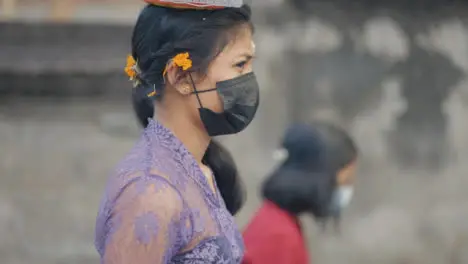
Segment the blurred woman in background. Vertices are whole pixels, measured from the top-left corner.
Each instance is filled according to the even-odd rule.
[[[299,215],[311,213],[319,222],[324,222],[332,218],[339,219],[341,212],[350,202],[353,192],[354,176],[357,157],[357,149],[353,141],[345,131],[336,126],[321,122],[317,122],[310,125],[301,124],[290,127],[285,134],[282,144],[282,150],[278,153],[282,158],[282,164],[263,182],[262,193],[264,201],[243,233],[246,251],[243,263],[264,264],[309,264],[309,257],[307,251],[306,240],[303,234],[299,220]]]

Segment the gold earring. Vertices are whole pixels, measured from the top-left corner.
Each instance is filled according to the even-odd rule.
[[[183,94],[189,94],[191,91],[190,85],[187,84],[183,86],[182,90]]]

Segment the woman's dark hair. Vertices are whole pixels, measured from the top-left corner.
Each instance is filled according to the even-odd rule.
[[[241,209],[246,199],[246,195],[243,183],[238,172],[235,162],[229,150],[222,146],[219,142],[212,140],[203,158],[202,162],[210,167],[213,173],[220,192],[225,202],[227,208],[229,212],[234,215]]]
[[[298,215],[305,212],[310,212],[318,219],[325,219],[331,216],[330,205],[333,193],[336,187],[336,176],[338,171],[353,162],[357,156],[357,149],[349,135],[339,127],[323,122],[315,122],[311,124],[297,124],[292,126],[287,130],[281,146],[288,152],[288,157],[264,182],[262,188],[263,197],[294,215]]]
[[[179,53],[189,52],[193,65],[190,71],[202,73],[206,73],[208,67],[210,63],[236,35],[236,30],[245,25],[254,30],[250,20],[251,14],[250,8],[246,5],[239,8],[228,8],[217,10],[194,10],[167,8],[151,5],[147,5],[142,11],[135,26],[132,39],[132,56],[136,59],[140,72],[138,79],[140,83],[133,92],[133,107],[140,124],[145,128],[148,124],[148,118],[152,118],[154,113],[153,99],[146,95],[155,89],[157,93],[157,99],[161,99],[164,94],[164,88],[163,71],[168,61]],[[245,201],[245,193],[236,165],[229,151],[216,141],[212,141],[209,146],[202,161],[212,169],[217,185],[229,211],[233,214],[237,213]]]

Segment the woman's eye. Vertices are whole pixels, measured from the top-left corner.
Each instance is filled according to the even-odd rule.
[[[244,67],[247,63],[247,61],[244,61],[240,62],[234,65],[237,67],[240,68],[244,68]]]

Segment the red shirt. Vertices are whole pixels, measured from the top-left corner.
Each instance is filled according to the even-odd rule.
[[[305,241],[303,237],[301,228],[297,218],[270,202],[265,201],[262,206],[257,212],[243,233],[246,252],[243,260],[243,264],[308,264],[308,253]]]

